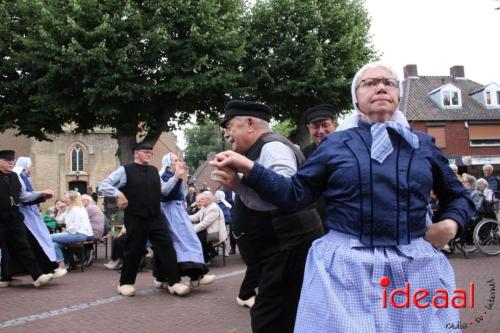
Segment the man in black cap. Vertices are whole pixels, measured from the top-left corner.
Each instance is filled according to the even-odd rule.
[[[319,217],[314,209],[305,209],[290,213],[282,213],[273,205],[263,200],[253,191],[239,182],[237,175],[233,171],[231,181],[226,182],[220,177],[221,171],[217,170],[212,173],[219,182],[236,193],[233,209],[233,225],[235,237],[242,256],[250,271],[259,270],[258,293],[251,311],[252,331],[257,332],[292,332],[294,325],[303,277],[305,261],[311,242],[322,235],[323,231]],[[282,175],[290,177],[295,173],[298,167],[304,160],[302,153],[287,139],[270,131],[269,124],[271,113],[269,107],[259,103],[237,100],[226,103],[224,117],[220,125],[225,129],[225,138],[231,142],[233,150],[249,158]]]
[[[17,174],[12,171],[15,165],[15,152],[12,150],[0,150],[0,247],[2,251],[0,287],[7,287],[11,284],[11,280],[8,262],[15,258],[19,261],[22,266],[27,269],[34,281],[34,286],[39,287],[52,280],[53,274],[44,274],[39,266],[30,246],[27,237],[23,221],[24,217],[19,210],[20,198],[22,187]]]
[[[302,151],[306,159],[314,152],[323,138],[330,133],[335,131],[336,126],[335,121],[335,111],[332,105],[326,104],[321,104],[312,107],[306,110],[305,115],[306,125],[313,142],[302,149]]]
[[[160,209],[161,187],[158,169],[153,166],[147,165],[151,162],[153,146],[145,142],[140,142],[134,148],[134,162],[125,166],[121,166],[103,181],[99,187],[104,196],[117,197],[118,207],[124,209],[124,224],[127,231],[127,236],[124,249],[123,263],[120,280],[120,284],[117,289],[119,294],[126,296],[134,296],[136,291],[134,286],[141,259],[143,257],[148,239],[152,242],[158,264],[157,269],[159,274],[167,278],[169,293],[176,295],[186,295],[190,290],[186,285],[182,284],[178,268],[175,250]]]
[[[335,117],[335,109],[329,104],[321,104],[312,107],[306,110],[305,113],[306,126],[313,141],[312,143],[302,148],[302,151],[306,159],[315,151],[320,143],[329,133],[334,132],[336,128]],[[315,206],[321,218],[324,228],[326,229],[325,225],[326,221],[325,215],[326,209],[326,203],[322,195],[315,204]]]

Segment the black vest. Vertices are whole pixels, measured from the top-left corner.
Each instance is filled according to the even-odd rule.
[[[13,172],[9,174],[7,174],[0,172],[0,219],[5,219],[14,217],[18,219],[20,214],[18,206],[20,202],[19,198],[21,190],[21,184],[16,173]]]
[[[127,180],[126,185],[120,189],[128,199],[128,206],[125,210],[125,214],[133,215],[143,217],[155,215],[159,215],[160,213],[161,187],[159,173],[157,169],[153,166],[147,165],[140,165],[136,163],[133,163],[128,165],[124,166]]]
[[[233,211],[233,223],[234,235],[238,240],[238,244],[242,257],[246,263],[250,265],[258,262],[269,256],[286,249],[309,242],[323,235],[323,230],[320,219],[315,209],[304,209],[294,212],[281,212],[280,210],[268,211],[260,211],[254,210],[248,207],[243,203],[238,195],[236,195]],[[295,155],[298,166],[305,160],[299,149],[288,140],[279,134],[269,132],[262,135],[247,152],[246,157],[254,161],[259,157],[263,146],[268,142],[277,141],[281,142],[291,148]]]

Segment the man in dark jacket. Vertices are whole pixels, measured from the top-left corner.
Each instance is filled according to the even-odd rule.
[[[100,185],[100,190],[105,196],[116,197],[119,208],[125,209],[124,214],[124,223],[127,233],[124,249],[123,263],[118,293],[125,296],[135,296],[135,282],[140,263],[145,251],[147,240],[151,241],[159,264],[156,268],[168,281],[168,289],[171,294],[184,295],[189,292],[189,287],[181,283],[180,274],[178,268],[175,250],[160,209],[161,191],[160,179],[158,171],[154,166],[147,165],[151,162],[153,146],[147,143],[141,142],[134,147],[134,162],[120,167],[108,176]]]
[[[315,151],[320,143],[329,133],[334,132],[336,128],[335,117],[335,111],[332,105],[326,104],[320,104],[322,105],[317,105],[310,108],[305,111],[306,125],[313,142],[301,149],[306,159]],[[326,203],[323,197],[320,197],[315,204],[315,206],[322,220],[324,228],[326,229],[325,222],[325,217]]]
[[[2,251],[1,268],[1,276],[0,287],[7,287],[11,285],[10,269],[6,262],[18,261],[27,270],[33,279],[35,287],[39,287],[52,280],[53,274],[44,274],[37,262],[28,241],[23,220],[23,215],[19,212],[20,197],[22,189],[21,184],[17,175],[13,170],[15,163],[15,152],[11,150],[0,150],[0,246]]]

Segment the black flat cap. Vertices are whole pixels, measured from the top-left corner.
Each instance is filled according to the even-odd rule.
[[[224,128],[226,127],[226,123],[232,118],[236,116],[247,116],[259,118],[265,120],[269,122],[271,118],[271,112],[270,108],[266,105],[261,103],[241,100],[233,100],[226,103],[224,110],[224,117],[221,121],[220,125]]]
[[[305,112],[305,118],[306,124],[320,120],[333,119],[335,119],[336,112],[332,105],[328,104],[320,104],[307,109]]]
[[[13,150],[0,150],[0,159],[6,160],[10,161],[15,159],[15,151]]]
[[[139,142],[133,147],[133,151],[140,150],[151,150],[153,149],[153,145],[152,145],[148,142]]]

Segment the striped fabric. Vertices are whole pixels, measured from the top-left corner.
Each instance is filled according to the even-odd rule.
[[[419,140],[417,136],[413,133],[405,126],[396,122],[392,121],[387,122],[374,124],[371,128],[372,141],[371,150],[371,158],[381,163],[385,160],[388,155],[393,152],[393,147],[391,142],[387,131],[387,127],[394,129],[406,142],[416,149],[419,147]]]

